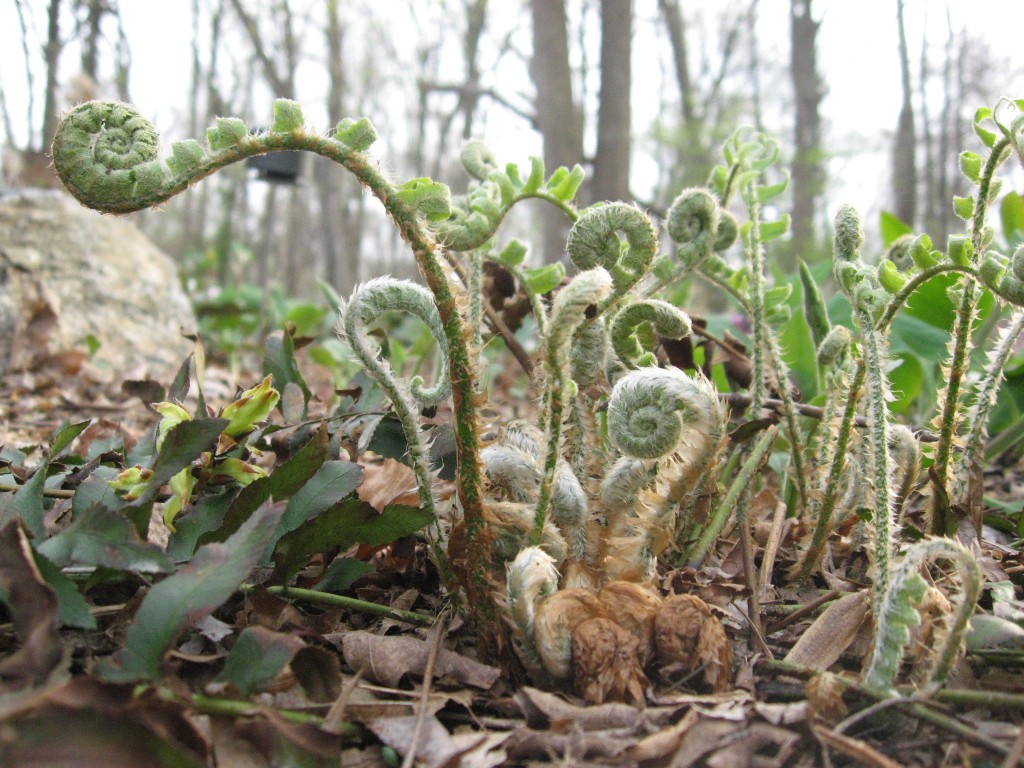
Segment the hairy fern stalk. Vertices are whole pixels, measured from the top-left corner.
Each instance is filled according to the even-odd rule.
[[[436,560],[452,586],[457,581],[489,651],[510,647],[535,679],[559,683],[576,664],[577,624],[618,637],[596,595],[626,594],[656,615],[662,599],[651,590],[666,552],[699,565],[745,509],[752,490],[775,485],[809,537],[794,573],[806,581],[822,568],[833,525],[861,508],[871,511],[866,537],[874,569],[872,605],[878,628],[865,682],[878,690],[893,688],[928,563],[955,561],[962,572],[959,605],[929,679],[939,685],[957,654],[982,584],[972,554],[947,540],[931,538],[901,553],[899,514],[917,487],[921,447],[889,414],[888,333],[893,319],[918,285],[940,274],[956,273],[960,300],[937,426],[931,505],[936,534],[948,530],[951,493],[977,505],[983,435],[1004,365],[1023,324],[1019,312],[997,341],[976,390],[963,394],[979,294],[988,290],[1004,302],[1024,307],[1024,247],[1008,258],[995,251],[984,217],[999,187],[993,173],[1012,155],[1024,157],[1022,102],[1006,102],[977,114],[976,131],[990,153],[985,160],[968,152],[961,165],[978,192],[955,203],[971,230],[939,253],[924,234],[905,242],[902,263],[885,258],[876,267],[860,259],[863,236],[857,212],[845,206],[836,217],[834,277],[853,309],[853,328],[833,327],[809,269],[803,272],[805,314],[817,351],[816,378],[825,406],[820,424],[804,418],[790,384],[778,331],[792,311],[789,284],[770,285],[770,242],[786,233],[789,217],[766,221],[763,211],[787,190],[776,141],[743,129],[728,141],[706,187],[682,190],[663,222],[671,244],[662,254],[656,225],[644,211],[623,202],[598,203],[580,211],[572,202],[585,178],[580,166],[547,172],[541,159],[501,166],[484,144],[469,142],[460,157],[473,180],[465,195],[453,198],[447,186],[423,177],[396,184],[366,154],[377,136],[369,119],[342,120],[329,136],[307,129],[299,104],[279,99],[269,131],[254,133],[236,118],[219,118],[201,141],[176,142],[164,161],[152,126],[127,104],[88,101],[64,115],[53,145],[54,166],[71,193],[86,205],[117,214],[155,206],[231,162],[277,150],[308,150],[342,164],[379,200],[413,253],[425,285],[380,276],[357,288],[341,309],[338,330],[359,363],[387,395],[402,426]],[[479,271],[489,259],[513,275],[533,312],[540,353],[532,380],[540,405],[538,418],[499,424],[489,445],[481,438],[480,411],[487,389],[478,372],[486,316]],[[728,409],[703,373],[666,366],[658,344],[687,338],[694,328],[670,289],[695,278],[724,290],[752,322],[749,418],[757,439],[730,441]],[[499,242],[501,224],[515,204],[539,198],[563,212],[572,225],[565,252],[577,273],[567,282],[561,265],[527,266],[528,248],[517,241]],[[426,323],[438,349],[442,372],[433,387],[390,367],[368,332],[374,320],[386,311],[408,312]],[[421,410],[452,398],[458,467],[454,508],[439,500]],[[584,675],[586,696],[642,697],[650,651],[632,650],[640,665],[606,690]],[[740,224],[728,208],[735,191],[744,199],[747,220]],[[968,437],[961,459],[954,450],[965,421]]]

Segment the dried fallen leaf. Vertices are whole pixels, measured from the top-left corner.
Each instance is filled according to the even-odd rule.
[[[456,741],[438,720],[431,715],[426,715],[418,738],[415,743],[415,752],[418,762],[422,762],[433,768],[458,765],[463,754],[472,750],[486,738],[483,734],[475,734],[468,743]],[[383,743],[391,747],[401,755],[407,754],[414,744],[416,716],[407,717],[391,717],[370,721],[366,725]]]
[[[345,634],[343,638],[343,655],[349,667],[362,673],[364,678],[396,688],[405,675],[422,676],[425,669],[429,645],[424,641],[410,637],[380,636],[369,632],[358,631]],[[435,678],[449,677],[458,682],[485,690],[490,688],[501,675],[497,668],[482,664],[453,652],[441,650],[438,654],[434,669]]]
[[[827,608],[801,636],[784,659],[786,662],[817,669],[826,669],[832,665],[852,643],[859,629],[868,615],[869,609],[866,590],[845,595]]]

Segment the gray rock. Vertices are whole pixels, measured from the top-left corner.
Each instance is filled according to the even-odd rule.
[[[160,380],[168,380],[192,349],[192,343],[181,335],[196,332],[196,321],[188,299],[179,282],[174,263],[128,220],[87,210],[63,192],[40,190],[0,190],[0,370],[30,367],[49,355],[89,349],[85,339],[92,335],[100,344],[91,360],[92,366],[119,374],[148,374]]]

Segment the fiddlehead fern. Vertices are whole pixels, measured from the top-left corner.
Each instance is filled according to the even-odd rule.
[[[681,339],[689,335],[692,329],[689,315],[668,302],[654,299],[632,302],[617,313],[612,323],[611,338],[613,348],[620,361],[628,368],[635,369],[655,364],[656,359],[652,353],[644,351],[636,334],[637,328],[646,323],[650,323],[657,334],[668,339]]]
[[[713,387],[704,380],[692,378],[677,369],[645,368],[628,374],[617,382],[610,395],[607,414],[609,437],[613,445],[630,458],[652,460],[666,457],[678,449],[688,430],[692,430],[696,433],[716,435],[721,432],[725,421],[724,412]]]
[[[721,219],[721,210],[717,201],[709,190],[701,188],[693,188],[682,191],[676,198],[669,210],[666,222],[666,230],[669,236],[677,245],[677,258],[686,268],[695,269],[715,250],[719,240],[719,227]],[[732,238],[725,247],[734,240],[737,232],[735,219],[730,216],[732,226],[726,225],[727,231],[731,230]]]
[[[959,653],[963,638],[983,587],[981,570],[974,556],[960,544],[950,539],[932,539],[919,542],[910,548],[892,576],[891,582],[876,612],[876,630],[871,660],[863,678],[866,687],[888,692],[893,688],[912,628],[921,622],[915,606],[922,601],[928,586],[920,571],[923,564],[941,559],[953,561],[961,581],[960,592],[955,611],[933,656],[926,676],[929,685],[937,686],[943,683]]]
[[[548,379],[542,421],[545,431],[544,461],[542,468],[542,481],[538,497],[535,535],[539,536],[548,515],[556,469],[561,458],[563,419],[571,385],[569,348],[575,333],[585,321],[588,309],[606,299],[612,291],[612,278],[605,269],[598,267],[579,274],[557,294],[552,309],[544,356]]]
[[[448,341],[433,299],[427,290],[411,282],[382,277],[374,279],[358,287],[340,310],[339,332],[363,367],[388,396],[401,423],[409,449],[411,464],[416,474],[421,506],[437,518],[436,506],[432,490],[434,483],[429,464],[429,446],[425,434],[420,428],[418,413],[421,407],[436,404],[447,398],[451,392],[448,370]],[[398,379],[389,363],[378,355],[378,349],[367,333],[367,327],[386,311],[402,311],[416,316],[426,324],[437,342],[441,357],[440,378],[434,387],[425,387],[422,379],[418,376],[409,381]]]
[[[656,231],[649,217],[634,206],[623,203],[607,203],[593,206],[580,215],[570,231],[567,246],[567,252],[574,265],[582,271],[602,267],[611,274],[613,289],[609,302],[623,295],[647,272],[657,252],[658,244]],[[620,231],[624,236],[624,241],[619,235]]]

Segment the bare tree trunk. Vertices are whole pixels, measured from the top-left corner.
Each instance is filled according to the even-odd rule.
[[[583,161],[583,137],[581,113],[574,102],[568,48],[568,23],[564,0],[531,0],[533,45],[533,53],[530,70],[536,89],[536,126],[543,138],[543,157],[549,172],[561,165],[571,166]],[[558,261],[562,256],[569,226],[563,214],[553,208],[546,206],[541,209],[543,235],[542,258],[544,262]]]
[[[758,5],[758,0],[752,0],[746,16],[747,26],[747,35],[749,43],[749,76],[751,84],[751,99],[754,116],[754,124],[756,129],[761,132],[765,132],[762,102],[761,69],[757,31]]]
[[[791,177],[793,245],[795,254],[802,257],[812,252],[815,244],[815,219],[818,201],[823,190],[825,174],[822,161],[820,104],[824,93],[817,65],[816,38],[821,23],[812,17],[812,0],[792,0],[790,8],[791,36],[790,72],[794,89],[796,108],[794,131],[795,149]]]
[[[96,83],[99,79],[98,66],[98,53],[101,31],[101,24],[102,18],[107,9],[106,3],[102,0],[89,0],[85,3],[86,9],[85,29],[82,41],[81,65],[83,73]]]
[[[912,100],[912,90],[909,57],[904,18],[904,0],[897,0],[897,12],[902,91],[903,98],[895,136],[892,167],[893,212],[902,221],[911,227],[915,225],[917,206],[917,169],[915,153],[916,136]]]
[[[944,201],[938,207],[934,229],[930,234],[937,248],[944,249],[952,224],[953,212],[949,202],[952,198],[953,194],[950,178],[953,168],[950,159],[952,155],[952,139],[958,120],[957,114],[953,111],[957,106],[954,102],[953,67],[956,50],[956,37],[954,33],[948,7],[947,8],[947,40],[945,48],[942,79],[943,89],[943,104],[940,121],[937,154],[939,160],[937,172],[935,195],[938,201]]]
[[[945,162],[945,158],[936,157],[935,147],[928,108],[927,88],[930,71],[928,57],[927,24],[925,24],[922,36],[918,87],[919,91],[921,116],[921,136],[923,168],[922,191],[923,195],[922,228],[925,232],[933,232],[943,203],[937,196],[936,173],[937,167]]]
[[[633,5],[632,0],[601,0],[601,74],[597,134],[597,150],[591,187],[591,200],[630,200],[629,181],[631,140],[630,104],[631,84],[631,56]]]
[[[47,41],[44,47],[44,55],[46,67],[46,77],[43,122],[40,151],[47,152],[53,141],[59,119],[57,95],[59,72],[59,61],[62,48],[59,23],[61,0],[51,0],[48,12],[48,24]]]

